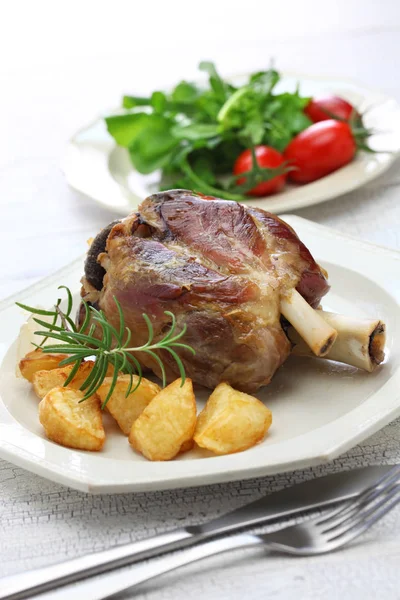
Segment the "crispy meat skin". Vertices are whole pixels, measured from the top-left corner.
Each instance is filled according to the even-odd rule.
[[[154,323],[155,339],[163,337],[171,320],[163,312],[170,311],[176,315],[179,330],[186,324],[187,330],[184,340],[196,350],[196,356],[180,351],[188,377],[212,389],[222,380],[241,390],[251,392],[268,383],[290,352],[290,344],[280,324],[280,297],[295,286],[312,306],[317,306],[321,298],[329,289],[325,276],[307,249],[288,225],[270,213],[233,202],[198,195],[185,190],[174,190],[149,196],[134,213],[108,230],[105,251],[99,254],[98,261],[105,274],[101,291],[95,289],[89,275],[94,271],[87,260],[81,296],[99,305],[111,322],[118,326],[118,317],[113,296],[121,303],[127,326],[132,330],[135,346],[147,341],[147,328],[141,315],[145,311]],[[170,381],[178,376],[176,364],[167,351],[161,354]],[[145,353],[137,358],[159,376],[158,364]],[[102,248],[105,235],[100,232]]]

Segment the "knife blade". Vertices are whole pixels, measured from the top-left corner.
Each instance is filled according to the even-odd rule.
[[[254,501],[224,515],[197,527],[202,535],[217,535],[274,521],[286,517],[290,517],[302,512],[333,505],[354,497],[391,469],[394,465],[378,465],[346,471],[338,472],[290,486]]]
[[[226,533],[271,522],[281,518],[294,516],[299,513],[336,504],[354,497],[390,470],[391,466],[381,465],[340,472],[309,480],[269,494],[202,525],[190,526],[165,533],[140,541],[120,546],[40,569],[28,572],[0,580],[0,600],[22,600],[36,594],[53,589],[57,586],[75,582],[86,577],[101,574],[120,567],[170,551],[188,547]]]

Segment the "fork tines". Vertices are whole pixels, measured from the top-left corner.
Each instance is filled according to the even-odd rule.
[[[338,510],[322,517],[315,522],[315,525],[326,538],[328,542],[338,541],[345,543],[356,537],[366,530],[374,523],[387,513],[398,501],[397,497],[400,492],[400,465],[397,465],[374,484],[366,489],[361,495]]]

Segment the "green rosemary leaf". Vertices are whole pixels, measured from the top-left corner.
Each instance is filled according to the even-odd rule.
[[[184,385],[186,378],[185,370],[183,364],[181,360],[177,354],[172,348],[166,346],[165,350],[169,352],[176,362],[178,367],[181,379],[181,387]]]
[[[101,406],[101,407],[104,411],[105,406],[106,407],[107,403],[111,396],[115,388],[117,382],[118,376],[120,370],[118,366],[118,362],[116,359],[114,362],[114,370],[110,387],[108,392]]]
[[[56,325],[55,322],[44,321],[40,319],[36,318],[33,318],[33,321],[39,325],[48,329],[51,331],[56,331],[63,332],[66,330],[62,327]]]
[[[158,364],[160,368],[162,376],[161,378],[162,380],[162,386],[165,387],[166,385],[166,373],[164,365],[161,359],[155,352],[151,350],[147,350],[147,352]]]
[[[105,361],[105,357],[101,354],[98,358],[97,356],[93,366],[89,374],[83,383],[80,388],[82,391],[86,390],[91,387],[92,383],[97,379],[98,372],[101,367],[102,363]]]
[[[102,339],[103,345],[107,350],[111,348],[111,341],[112,337],[109,328],[105,322],[103,316],[99,319],[96,315],[93,319],[95,321],[100,325],[102,332]]]
[[[76,326],[74,322],[69,316],[65,316],[66,319],[71,328],[72,332],[75,332],[76,330]]]
[[[67,338],[71,341],[71,343],[81,342],[84,344],[91,345],[95,346],[99,348],[103,346],[103,341],[96,338],[92,335],[86,334],[82,334],[78,332],[64,332],[63,334],[58,336],[54,335],[48,336],[58,340],[63,341]]]
[[[176,326],[176,319],[174,314],[169,311],[165,311],[164,314],[167,316],[171,317],[171,322],[169,331],[167,333],[161,341],[162,342],[159,342],[164,344],[168,342],[173,334]]]
[[[133,392],[136,390],[137,386],[136,385],[134,390],[132,390],[133,384],[133,375],[132,370],[130,365],[129,368],[128,373],[130,377],[130,381],[128,385],[125,397],[127,397]]]
[[[112,346],[112,341],[113,335],[120,346],[120,337],[119,333],[112,324],[108,322],[104,313],[95,309],[93,309],[94,314],[93,320],[99,324],[102,329],[103,337],[103,344],[106,349],[110,350]]]
[[[125,349],[128,346],[131,339],[131,336],[132,334],[130,329],[126,327],[125,329],[127,336],[127,338],[125,342],[121,347]]]
[[[170,343],[170,346],[181,348],[187,350],[193,354],[191,355],[195,355],[196,353],[194,349],[190,346],[186,344],[181,343],[177,343],[173,342],[175,343]]]
[[[154,336],[154,330],[151,321],[148,316],[147,314],[143,313],[142,316],[146,323],[148,330],[149,335],[148,340],[144,347],[150,346],[153,340]]]
[[[83,354],[87,350],[83,347],[78,345],[74,346],[74,345],[67,342],[66,343],[52,346],[50,345],[42,348],[43,352],[48,353],[66,353],[73,354],[83,352]],[[35,332],[35,334],[40,335],[44,335],[46,332]]]
[[[64,351],[66,347],[66,344],[58,345],[60,346],[54,345],[53,345],[42,347],[32,342],[32,343],[36,348],[40,348],[41,349],[43,353],[58,354],[66,353]],[[74,353],[70,351],[70,347],[68,345],[68,353],[70,354],[74,354]],[[61,361],[59,364],[62,366]]]
[[[108,364],[105,356],[101,355],[98,359],[92,369],[89,375],[83,383],[79,389],[85,393],[83,398],[80,402],[84,401],[94,394],[95,392],[100,386],[104,379],[107,370]],[[90,379],[90,385],[88,384]]]
[[[65,388],[70,383],[77,373],[82,363],[82,360],[84,359],[78,359],[75,363],[75,364],[71,370],[70,374],[69,375],[65,381],[63,385]]]
[[[69,317],[72,311],[73,303],[73,299],[72,294],[70,290],[67,286],[63,285],[62,285],[57,288],[59,289],[65,289],[67,294],[67,309],[65,315],[67,317]]]
[[[71,332],[63,330],[61,331],[63,332],[45,331],[39,331],[41,330],[33,332],[35,335],[39,335],[43,336],[63,342],[67,341],[71,341],[69,339]]]
[[[131,391],[132,385],[132,378],[131,381],[131,385],[129,389],[129,391],[127,391],[126,398],[131,392],[136,391],[136,390],[140,385],[143,376],[142,373],[142,368],[137,358],[131,354],[129,354],[129,358],[128,359],[132,361],[134,363],[137,375],[138,375],[138,381],[134,389],[132,390]],[[130,368],[129,373],[132,374],[132,365],[129,365]]]
[[[61,299],[57,300],[54,311],[37,309],[18,303],[19,306],[35,315],[52,317],[52,322],[37,318],[33,320],[44,329],[34,333],[43,338],[42,345],[48,338],[54,341],[41,349],[46,353],[64,354],[68,356],[60,362],[60,366],[74,365],[64,385],[70,383],[85,359],[94,357],[93,367],[80,388],[84,393],[83,401],[93,395],[104,381],[109,367],[114,367],[110,388],[103,404],[103,409],[111,396],[118,379],[118,373],[122,372],[131,376],[126,392],[127,396],[138,388],[143,378],[141,363],[134,354],[137,352],[148,353],[159,367],[164,387],[166,383],[166,372],[162,359],[156,351],[164,349],[174,358],[182,380],[182,385],[185,380],[185,372],[183,363],[175,349],[183,349],[194,353],[193,348],[179,341],[186,332],[186,325],[176,334],[177,322],[173,313],[166,310],[165,314],[171,319],[170,326],[165,336],[160,341],[154,341],[154,327],[148,315],[142,314],[148,329],[148,340],[143,346],[129,347],[133,332],[126,326],[121,304],[114,298],[119,317],[118,329],[109,321],[102,310],[98,310],[89,303],[82,300],[85,312],[82,324],[78,330],[70,316],[73,306],[73,298],[69,288],[61,286],[67,293],[67,308],[65,312],[60,308]],[[134,372],[138,375],[134,384]],[[33,343],[34,347],[39,348],[38,344]]]
[[[93,317],[96,316],[101,318],[102,314],[101,311],[97,310],[92,304],[89,308],[90,312],[92,313]]]
[[[32,319],[38,324],[43,325],[50,330],[55,329],[58,316],[56,312],[51,322],[50,323],[36,318]],[[41,342],[39,347],[43,347],[44,345],[47,341],[49,339],[46,335]]]
[[[179,339],[183,337],[186,333],[187,329],[187,325],[185,324],[183,324],[183,326],[179,333],[177,333],[175,337],[170,340],[173,341],[175,339]]]
[[[107,374],[109,363],[109,361],[105,358],[102,365],[98,369],[98,377],[94,387],[92,385],[91,390],[93,389],[92,393],[94,393],[100,386],[103,382]]]
[[[86,391],[83,397],[83,398],[80,399],[78,403],[80,404],[81,403],[89,399],[93,394],[94,393],[90,391]]]
[[[71,355],[61,361],[60,360],[59,366],[61,367],[69,365],[74,363],[78,361],[82,361],[85,357],[86,356],[76,356],[75,354],[71,354]]]
[[[112,356],[116,356],[119,360],[119,371],[124,373],[125,371],[125,367],[128,360],[126,352],[121,354],[115,354]]]
[[[108,330],[109,334],[109,348],[111,349],[112,345],[112,341],[113,335],[116,341],[120,346],[121,342],[120,333],[112,324],[107,321],[105,314],[101,312],[103,319],[102,323],[104,327]]]
[[[60,307],[61,301],[61,299],[58,299],[55,308],[56,315],[60,318],[61,323],[66,331],[75,331],[76,327],[74,322],[70,317],[70,316],[62,311]]]
[[[82,299],[82,304],[84,307],[85,312],[85,316],[81,325],[80,330],[79,328],[79,333],[81,333],[85,332],[90,320],[90,313],[87,302],[83,300]]]
[[[44,316],[54,316],[56,312],[52,311],[44,310],[27,306],[27,305],[17,302],[16,301],[16,305],[25,310],[34,314],[36,314]]]
[[[168,339],[168,345],[172,345],[173,344],[182,338],[186,332],[187,329],[185,324],[182,329],[179,333],[172,337]],[[165,341],[164,339],[163,341]]]
[[[122,344],[122,342],[125,332],[125,321],[121,305],[120,303],[114,295],[113,298],[117,308],[119,316],[120,327],[119,334],[119,338]]]

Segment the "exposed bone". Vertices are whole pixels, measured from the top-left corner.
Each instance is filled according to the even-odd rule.
[[[295,289],[292,289],[290,293],[281,300],[281,313],[285,317],[316,356],[323,356],[327,354],[336,340],[337,334],[336,330],[325,320],[321,317],[320,312],[313,309]]]
[[[318,313],[326,323],[335,328],[338,334],[336,341],[324,358],[344,363],[371,372],[384,360],[384,350],[386,337],[385,324],[378,319],[355,318],[319,310]],[[313,356],[309,348],[293,327],[289,327],[286,332],[290,340],[294,345],[293,354],[305,356]]]

